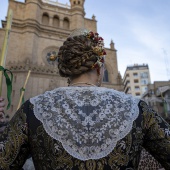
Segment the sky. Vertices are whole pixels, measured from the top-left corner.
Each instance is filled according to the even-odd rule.
[[[96,16],[97,24],[97,32],[104,38],[105,42],[105,47],[110,49],[110,45],[111,39],[115,43],[115,47],[117,51],[118,69],[123,77],[127,66],[130,66],[136,64],[148,64],[149,66],[151,78],[151,82],[158,81],[166,81],[170,80],[170,17],[170,0],[85,0],[85,4],[84,6],[86,14],[85,17],[87,18],[91,18],[93,14]],[[4,20],[7,13],[8,0],[1,0],[0,5],[0,20]],[[70,4],[68,0],[58,0],[58,2],[65,4]],[[16,0],[19,1],[24,2],[24,0]]]

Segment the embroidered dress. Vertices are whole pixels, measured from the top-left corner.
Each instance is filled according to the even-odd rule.
[[[143,170],[147,169],[145,170],[149,169],[147,170],[151,169],[160,170],[164,170],[164,168],[162,168],[162,166],[148,153],[144,148],[141,152],[141,156],[139,164],[138,170]]]
[[[123,93],[111,89],[100,87],[64,87],[58,88],[48,91],[41,95],[32,98],[22,105],[8,125],[0,139],[0,169],[18,169],[22,167],[27,158],[31,153],[36,170],[46,169],[65,170],[96,170],[123,169],[132,170],[138,168],[140,153],[143,147],[151,153],[162,165],[166,169],[170,169],[170,129],[168,124],[154,111],[146,105],[146,103]]]

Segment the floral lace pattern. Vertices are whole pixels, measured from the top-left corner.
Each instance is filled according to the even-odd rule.
[[[81,160],[98,159],[102,158],[108,155],[115,147],[118,141],[123,138],[131,131],[133,122],[139,115],[139,109],[138,107],[139,99],[134,98],[123,93],[110,89],[98,87],[61,87],[63,88],[58,88],[51,91],[48,91],[41,95],[31,98],[30,101],[34,106],[34,113],[37,119],[41,121],[46,132],[53,138],[61,142],[65,150],[72,156]]]

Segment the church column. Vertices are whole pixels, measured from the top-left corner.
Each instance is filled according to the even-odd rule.
[[[49,16],[49,26],[53,26],[53,17]]]
[[[63,22],[64,18],[62,17],[60,17],[59,22],[59,27],[62,28],[63,28]]]

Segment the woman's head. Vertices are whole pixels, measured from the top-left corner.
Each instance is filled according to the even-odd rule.
[[[98,74],[100,74],[100,68],[104,62],[104,55],[106,54],[104,48],[103,39],[96,33],[85,31],[79,35],[74,35],[74,34],[67,38],[67,40],[62,44],[64,45],[60,47],[58,55],[58,66],[60,75],[64,77],[72,77],[80,75],[91,70],[96,69]]]

